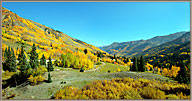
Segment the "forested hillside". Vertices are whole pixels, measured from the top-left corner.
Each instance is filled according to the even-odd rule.
[[[39,23],[35,22],[31,20],[25,19],[10,11],[4,8],[2,10],[2,41],[3,51],[5,51],[5,48],[8,46],[12,46],[10,47],[14,48],[14,51],[17,51],[18,47],[19,49],[23,41],[26,47],[26,53],[28,53],[30,45],[31,47],[34,42],[37,47],[37,53],[41,54],[39,55],[45,54],[45,55],[48,60],[48,56],[51,55],[55,59],[56,57],[61,55],[66,50],[70,50],[74,52],[81,50],[87,49],[89,51],[93,53],[100,52],[105,52],[100,49],[92,45],[86,43],[77,39],[73,38],[62,32],[46,26]]]
[[[177,65],[180,61],[184,61],[187,64],[191,63],[190,62],[190,32],[188,32],[184,34],[180,37],[174,40],[163,44],[149,49],[137,55],[137,56],[142,55],[144,55],[146,60],[147,61],[152,64],[161,65],[164,67],[166,67],[166,64],[173,65]]]
[[[178,32],[176,33],[164,36],[157,36],[153,38],[146,40],[142,40],[126,42],[119,43],[115,42],[112,44],[108,46],[99,47],[103,50],[109,53],[110,54],[116,54],[118,56],[127,56],[129,57],[134,56],[143,52],[144,51],[145,51],[153,47],[160,45],[178,38],[187,32]]]

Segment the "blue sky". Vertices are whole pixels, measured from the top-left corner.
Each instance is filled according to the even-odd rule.
[[[24,18],[29,19],[47,26],[52,28],[56,30],[60,30],[70,36],[78,39],[93,45],[98,46],[108,45],[114,42],[124,42],[151,38],[155,36],[160,36],[182,31],[190,31],[190,2],[3,2],[3,7],[4,7]]]

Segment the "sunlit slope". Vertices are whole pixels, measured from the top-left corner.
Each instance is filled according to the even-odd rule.
[[[86,43],[77,39],[73,38],[62,32],[46,26],[36,22],[26,19],[25,19],[10,11],[4,8],[2,10],[2,38],[3,46],[12,44],[16,44],[15,48],[21,46],[19,45],[23,39],[27,46],[31,46],[33,42],[34,43],[35,43],[38,48],[38,49],[47,50],[51,50],[55,49],[56,50],[55,52],[59,53],[59,51],[69,49],[73,51],[82,50],[86,49],[94,53],[98,52],[97,51],[101,52],[105,52],[100,49],[92,45]]]

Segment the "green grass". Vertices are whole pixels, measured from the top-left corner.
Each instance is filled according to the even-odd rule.
[[[121,71],[128,71],[129,69],[130,68],[126,66],[122,66],[109,63],[105,63],[105,65],[101,68],[99,68],[99,71],[102,72],[106,72],[110,71],[110,73],[118,72],[117,71],[118,67]]]
[[[156,74],[145,72],[127,72],[128,67],[116,65],[108,63],[106,63],[97,71],[83,72],[79,72],[79,70],[75,69],[68,68],[54,67],[55,69],[56,70],[51,72],[51,76],[52,82],[50,83],[46,83],[44,82],[38,85],[33,86],[29,85],[26,86],[21,88],[17,88],[13,87],[9,89],[11,90],[5,93],[9,95],[13,94],[17,94],[16,95],[13,99],[48,99],[59,90],[66,86],[71,86],[79,88],[81,88],[90,83],[96,80],[110,80],[113,78],[123,78],[128,77],[136,79],[142,78],[152,80],[165,81],[165,82],[170,79],[169,78]],[[121,70],[125,70],[122,72],[116,72],[116,69],[113,68],[118,68],[118,66]],[[48,73],[46,73],[43,75],[47,81],[48,78]],[[109,73],[107,72],[109,69],[115,72],[116,73]],[[62,81],[66,82],[66,84],[61,84]],[[3,98],[6,98],[6,96],[3,96]]]
[[[67,85],[68,86],[77,87],[78,88],[82,88],[86,85],[90,83],[91,83],[92,80],[85,80],[81,81],[76,81],[72,83]]]

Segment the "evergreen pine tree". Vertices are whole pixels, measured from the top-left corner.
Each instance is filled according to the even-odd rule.
[[[137,71],[141,71],[140,62],[139,56],[137,59],[137,69],[138,67]]]
[[[133,59],[133,62],[132,71],[138,71],[137,60],[135,56]]]
[[[16,58],[13,50],[12,48],[11,54],[12,52],[11,56],[10,61],[11,59],[10,65],[11,63],[11,71],[16,72],[17,68],[16,63]]]
[[[51,55],[49,58],[48,64],[48,68],[47,68],[49,72],[52,71],[54,71],[53,64],[52,66]]]
[[[48,72],[48,83],[51,83],[52,82],[50,72]]]
[[[6,59],[5,57],[5,62],[3,63],[3,67],[4,71],[9,70],[7,71],[11,71],[10,67],[11,69],[11,63],[10,65],[11,59],[10,61],[11,56],[10,45],[7,50]]]
[[[21,51],[20,52],[17,60],[18,60],[20,65],[21,61],[24,61],[22,60],[24,55],[23,56],[24,52],[24,43],[21,43]]]
[[[142,55],[140,58],[140,66],[139,66],[142,72],[145,72],[146,69],[144,63],[145,65],[144,60]]]
[[[7,71],[5,70],[7,70],[11,72],[16,72],[17,69],[16,64],[16,60],[14,52],[12,48],[9,47],[11,46],[9,46],[6,53],[5,62],[3,64],[3,70]]]
[[[27,62],[26,57],[24,53],[24,43],[22,43],[21,46],[21,50],[18,57],[20,67],[20,71],[23,72],[25,72],[27,69]]]
[[[46,67],[46,60],[44,54],[43,54],[41,59],[40,60],[40,65],[45,65]]]
[[[132,66],[131,64],[130,67],[130,71],[133,71]]]
[[[36,48],[35,44],[33,44],[32,49],[30,53],[30,64],[33,69],[36,68],[37,68],[38,64],[38,54],[36,52]]]
[[[187,77],[187,72],[183,62],[184,61],[180,62],[180,70],[177,76],[176,75],[176,80],[180,83],[189,83],[190,81],[188,80],[190,80],[188,76]]]
[[[21,48],[18,58],[19,63],[18,64],[20,65],[22,63],[24,55],[24,43],[21,43]]]
[[[20,63],[20,70],[21,72],[25,72],[28,68],[28,66],[25,54],[23,54],[22,56],[22,60],[21,58],[19,65]]]

